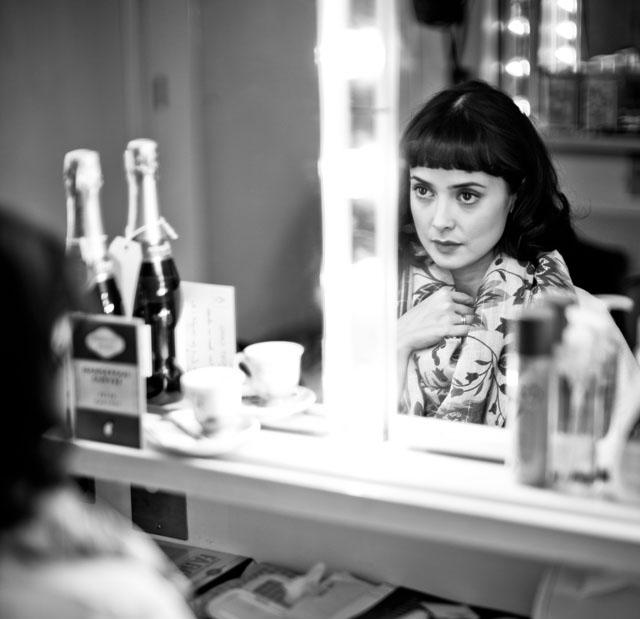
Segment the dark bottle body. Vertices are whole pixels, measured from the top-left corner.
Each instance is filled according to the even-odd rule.
[[[115,279],[112,275],[99,282],[90,284],[89,288],[81,289],[83,293],[81,296],[82,307],[76,308],[87,313],[122,316],[125,314],[120,293]],[[78,271],[85,265],[78,265]]]
[[[182,305],[182,298],[180,286],[180,279],[173,257],[169,256],[153,256],[145,258],[142,263],[135,297],[133,315],[142,318],[151,328],[152,362],[152,373],[147,379],[147,399],[151,399],[160,404],[174,401],[180,399],[180,383],[181,371],[176,360],[175,331]]]
[[[108,315],[124,315],[124,310],[121,297],[114,276],[109,276],[94,285],[90,291],[90,293],[96,300],[101,313]]]
[[[121,296],[115,278],[112,274],[106,274],[96,281],[91,275],[91,269],[82,258],[68,251],[67,255],[69,263],[70,272],[76,287],[80,292],[80,299],[82,306],[75,309],[89,313],[124,316],[124,309]]]

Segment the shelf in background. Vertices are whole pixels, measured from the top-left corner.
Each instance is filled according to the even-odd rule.
[[[552,152],[581,154],[632,155],[640,156],[640,135],[610,135],[576,134],[554,134],[547,132],[543,132],[543,136],[547,145]]]

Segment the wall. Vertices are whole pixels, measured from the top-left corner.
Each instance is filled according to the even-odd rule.
[[[77,148],[91,148],[100,151],[105,181],[103,192],[105,226],[111,235],[123,229],[126,216],[126,198],[122,165],[122,151],[126,142],[125,111],[122,89],[123,69],[120,41],[120,2],[84,2],[80,0],[61,0],[54,3],[43,0],[4,0],[0,4],[0,151],[0,202],[22,212],[63,238],[66,230],[65,197],[62,180],[63,158],[67,151]]]
[[[321,262],[321,225],[319,185],[317,167],[319,152],[319,113],[318,80],[314,59],[316,36],[316,3],[312,0],[216,0],[202,4],[204,126],[206,145],[206,187],[210,256],[206,274],[212,281],[235,284],[237,293],[239,332],[248,339],[263,338],[282,331],[291,332],[296,328],[320,327],[319,311],[315,300]]]
[[[237,337],[246,341],[321,329],[321,312],[316,296],[321,259],[320,206],[316,164],[319,145],[317,79],[313,54],[315,39],[315,3],[311,0],[238,0],[233,2],[190,0],[56,0],[6,0],[0,4],[0,202],[22,212],[64,238],[66,219],[61,161],[68,150],[83,147],[100,151],[105,182],[102,195],[105,230],[110,238],[124,230],[127,208],[122,153],[129,138],[148,137],[158,140],[160,151],[160,205],[163,214],[181,236],[172,246],[183,279],[236,286]]]

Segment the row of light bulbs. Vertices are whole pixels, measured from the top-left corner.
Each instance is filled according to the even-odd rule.
[[[547,34],[542,38],[543,44],[540,50],[540,57],[551,71],[576,70],[578,63],[578,33],[579,0],[542,0],[541,6],[542,22],[541,30]],[[503,71],[515,80],[514,100],[523,112],[530,115],[531,107],[528,97],[528,79],[531,73],[530,56],[530,44],[531,26],[529,18],[531,8],[529,0],[511,0],[506,25],[507,36],[511,37],[511,47],[515,54],[504,61]]]

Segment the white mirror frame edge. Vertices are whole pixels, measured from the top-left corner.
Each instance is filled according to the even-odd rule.
[[[372,191],[368,198],[374,209],[375,235],[374,255],[366,261],[353,261],[352,241],[356,224],[350,212],[354,177],[359,170],[353,156],[349,92],[351,77],[345,74],[344,67],[352,65],[347,54],[353,49],[344,45],[347,35],[354,36],[348,1],[318,0],[318,68],[320,92],[321,149],[319,167],[321,182],[323,217],[323,285],[325,320],[323,387],[328,414],[340,411],[338,419],[333,419],[335,429],[360,441],[390,440],[406,447],[495,461],[505,461],[508,433],[496,428],[397,415],[396,375],[397,217],[399,170],[399,72],[400,51],[399,8],[396,2],[376,0],[374,21],[365,26],[383,43],[384,67],[381,71],[365,70],[366,76],[375,95],[372,113],[375,119],[371,145],[383,174],[376,175],[370,164],[363,166],[369,177],[367,184]]]

